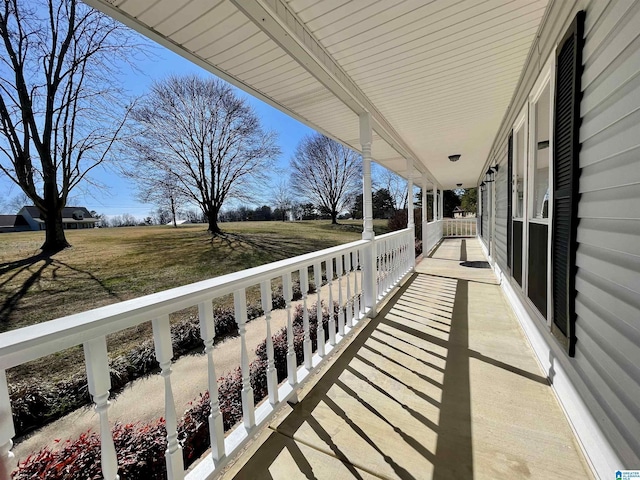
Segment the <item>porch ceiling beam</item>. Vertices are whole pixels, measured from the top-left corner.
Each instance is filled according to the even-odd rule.
[[[417,170],[435,180],[434,176],[393,127],[326,50],[293,11],[281,0],[258,0],[252,1],[230,0],[233,4],[305,69],[357,115],[367,112],[371,115],[373,130],[404,158],[413,159]]]

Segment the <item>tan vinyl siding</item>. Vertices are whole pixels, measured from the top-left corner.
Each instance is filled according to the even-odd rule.
[[[580,186],[576,290],[576,368],[592,397],[587,404],[627,468],[637,468],[640,463],[640,331],[640,31],[640,2],[618,0],[609,2],[591,2],[594,8],[587,10],[585,30],[584,69],[582,80],[581,125]]]

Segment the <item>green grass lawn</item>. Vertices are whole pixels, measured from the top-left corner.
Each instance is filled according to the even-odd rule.
[[[331,225],[329,221],[304,221],[300,222],[245,222],[220,224],[226,235],[212,239],[203,225],[172,227],[132,227],[67,231],[67,238],[73,247],[46,258],[39,255],[39,247],[44,241],[44,232],[9,233],[0,235],[0,332],[6,331],[202,280],[360,239],[362,221],[343,221],[338,225]],[[61,352],[52,364],[49,359],[41,361],[40,369],[64,375],[63,363],[73,363],[81,351]],[[138,333],[127,332],[110,340],[110,345],[116,345],[118,350],[124,350],[139,341],[138,335],[148,335],[147,327]],[[386,221],[375,221],[376,234],[386,233]]]

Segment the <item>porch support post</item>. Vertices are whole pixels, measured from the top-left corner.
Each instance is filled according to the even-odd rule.
[[[437,221],[438,219],[438,212],[439,206],[438,208],[437,193],[437,185],[435,181],[433,183],[433,200],[432,205],[433,221]]]
[[[363,229],[362,238],[369,241],[369,245],[364,250],[362,282],[364,296],[365,308],[369,310],[369,316],[373,317],[377,314],[376,307],[377,302],[376,287],[376,278],[377,274],[376,265],[376,258],[375,237],[373,225],[372,189],[371,172],[371,156],[372,134],[371,118],[369,112],[365,112],[359,115],[360,131],[360,139],[362,155],[363,173]]]
[[[427,186],[428,180],[426,174],[423,174],[422,179],[422,199],[421,197],[422,205],[422,243],[423,259],[428,252],[427,251],[428,238],[427,233],[428,216],[427,215]]]
[[[409,158],[406,159],[407,179],[407,210],[408,217],[407,224],[407,228],[411,229],[411,233],[412,245],[410,245],[411,259],[410,263],[411,271],[415,271],[415,229],[414,206],[414,200],[413,189],[414,185],[413,180],[413,171],[414,167],[413,160]]]

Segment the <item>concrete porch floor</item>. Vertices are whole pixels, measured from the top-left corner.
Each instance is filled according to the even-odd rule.
[[[566,419],[489,267],[476,239],[446,239],[432,256],[419,263],[414,274],[374,319],[369,321],[300,402],[264,430],[245,454],[225,473],[224,478],[249,479],[443,479],[594,478]]]

